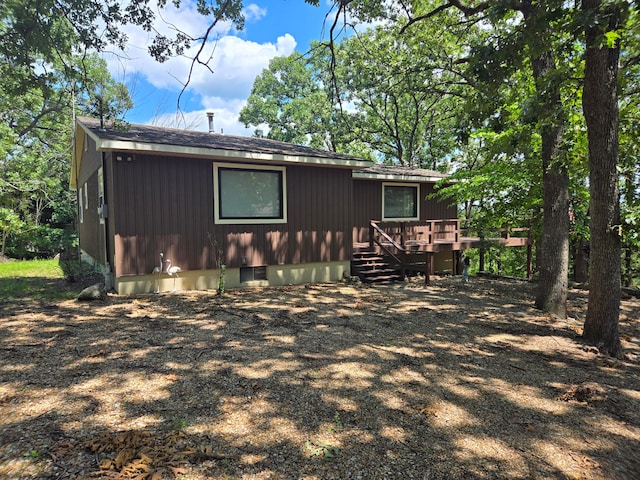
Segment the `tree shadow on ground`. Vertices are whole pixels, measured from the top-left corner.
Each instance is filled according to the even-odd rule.
[[[580,343],[577,321],[555,322],[531,308],[531,286],[487,279],[465,286],[451,280],[415,289],[394,286],[357,288],[329,285],[234,291],[223,297],[205,293],[125,297],[111,296],[102,304],[59,303],[52,309],[17,309],[0,324],[2,374],[0,386],[0,476],[76,478],[93,475],[108,478],[286,478],[635,478],[640,468],[640,369],[637,362],[610,362]],[[629,320],[638,316],[640,302],[628,302],[621,329],[630,352],[638,352],[637,327]],[[572,313],[579,317],[584,299],[575,293]]]

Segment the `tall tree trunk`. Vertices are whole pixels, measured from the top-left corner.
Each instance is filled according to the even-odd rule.
[[[586,121],[589,145],[591,238],[590,261],[590,283],[587,314],[584,326],[584,339],[612,356],[620,357],[622,353],[618,330],[621,287],[621,253],[620,210],[618,184],[619,176],[617,171],[618,157],[618,111],[617,80],[620,49],[617,40],[613,46],[605,44],[604,33],[617,31],[621,14],[614,5],[602,0],[583,0],[582,7],[589,17],[597,19],[594,25],[586,28],[585,75],[583,97],[583,110]],[[602,5],[606,3],[610,5],[605,11]]]
[[[529,0],[522,2],[522,11],[527,27],[531,29],[530,39],[531,58],[538,99],[543,109],[545,117],[539,119],[541,123],[543,184],[543,221],[540,245],[540,273],[537,296],[535,303],[536,307],[555,316],[566,318],[566,307],[568,283],[569,251],[569,178],[566,165],[561,156],[561,145],[565,127],[563,117],[559,83],[550,77],[557,70],[551,43],[551,35],[547,32],[538,30],[540,23],[540,5]]]
[[[584,238],[580,237],[576,240],[574,258],[574,281],[580,283],[584,283],[588,282],[588,256],[587,254],[588,244]]]
[[[625,250],[625,266],[624,287],[633,287],[633,280],[632,257],[632,251],[628,246]]]
[[[540,244],[540,272],[537,295],[535,303],[536,307],[555,316],[565,318],[568,286],[569,248],[569,219],[568,215],[569,199],[569,179],[567,169],[562,160],[557,159],[564,128],[563,124],[549,127],[549,132],[543,132],[542,137],[543,191],[543,203],[544,207],[542,233]]]

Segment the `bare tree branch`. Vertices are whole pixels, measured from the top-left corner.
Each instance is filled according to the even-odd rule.
[[[213,70],[208,66],[213,54],[213,52],[207,61],[202,61],[200,57],[213,30],[224,16],[227,9],[231,3],[231,0],[226,0],[220,10],[219,14],[209,26],[202,37],[198,38],[201,43],[196,54],[192,59],[187,79],[180,92],[177,99],[177,108],[181,113],[180,103],[183,95],[191,80],[195,66],[198,64],[205,66],[213,74]]]

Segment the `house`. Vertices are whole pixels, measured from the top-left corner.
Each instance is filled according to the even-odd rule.
[[[72,161],[71,184],[78,192],[80,246],[84,258],[102,266],[109,286],[121,294],[172,289],[175,281],[178,289],[216,289],[220,264],[226,265],[226,285],[278,285],[335,281],[350,270],[353,217],[351,207],[353,190],[352,171],[371,166],[371,162],[350,156],[263,139],[135,125],[119,130],[89,118],[79,118],[76,124],[74,155]],[[152,274],[153,268],[160,265],[159,253],[182,269],[175,279],[165,274]]]
[[[455,205],[429,198],[435,182],[443,177],[438,172],[405,170],[375,165],[361,158],[265,139],[137,125],[118,129],[91,118],[77,119],[70,186],[77,190],[80,245],[83,258],[102,267],[108,287],[122,294],[179,289],[217,289],[221,265],[226,265],[225,280],[227,287],[246,285],[280,285],[338,281],[351,272],[354,251],[397,248],[427,255],[430,271],[454,271],[455,252],[472,245],[449,240],[460,232]],[[181,269],[177,276],[167,274],[168,261]]]
[[[381,220],[378,224],[384,224],[385,231],[398,242],[396,250],[401,250],[408,242],[414,252],[418,249],[418,242],[429,243],[431,247],[429,259],[431,272],[456,274],[455,259],[461,248],[448,241],[435,243],[433,239],[429,242],[429,235],[438,232],[438,240],[449,240],[448,234],[459,227],[457,206],[449,201],[433,198],[436,183],[443,180],[447,175],[437,171],[396,166],[375,165],[353,172],[354,204],[354,220],[353,239],[355,252],[365,251],[369,248],[372,237],[371,219]],[[370,247],[383,254],[379,247]]]
[[[428,283],[430,273],[449,274],[461,274],[463,269],[461,253],[465,250],[475,248],[483,249],[492,244],[507,247],[527,247],[527,277],[531,275],[531,241],[529,228],[514,228],[488,229],[482,232],[482,236],[470,236],[470,231],[461,224],[456,205],[435,195],[437,183],[446,183],[446,175],[437,171],[385,165],[375,165],[353,172],[354,196],[354,217],[352,270],[366,280],[402,278],[411,271],[423,273]],[[481,271],[483,257],[481,252]]]

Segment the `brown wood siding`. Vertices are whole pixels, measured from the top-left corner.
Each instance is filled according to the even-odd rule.
[[[101,248],[100,236],[101,228],[97,211],[98,205],[98,176],[96,171],[94,174],[88,178],[87,182],[84,184],[79,184],[78,195],[82,195],[83,221],[79,224],[80,248],[96,260],[103,265],[106,261],[103,254],[103,248]],[[85,184],[87,189],[87,202],[84,195]]]
[[[115,217],[113,214],[113,200],[115,197],[115,191],[112,179],[114,178],[114,163],[111,152],[104,153],[104,171],[103,171],[105,187],[104,191],[105,197],[105,203],[107,204],[108,214],[105,224],[105,233],[107,245],[106,250],[107,260],[111,267],[111,271],[113,272],[115,268],[115,253],[116,245],[115,238],[113,234],[116,230],[116,222]]]
[[[449,200],[432,199],[428,198],[431,194],[435,193],[434,183],[422,183],[420,197],[421,201],[420,210],[420,220],[426,220],[449,219],[456,219],[458,216],[457,206]]]
[[[224,246],[225,263],[232,268],[242,266],[242,258],[245,257],[246,266],[296,264],[325,261],[349,260],[351,252],[351,240],[349,234],[351,227],[351,213],[348,200],[351,196],[351,171],[327,168],[290,166],[286,169],[287,181],[287,224],[243,225],[217,225],[215,229],[217,243]]]
[[[78,172],[78,177],[77,181],[78,185],[83,184],[95,173],[102,164],[102,153],[97,151],[95,141],[87,135],[85,136],[86,148],[82,153],[82,159],[80,167],[80,172]]]
[[[353,179],[353,199],[354,221],[352,232],[353,242],[367,242],[369,238],[369,226],[370,220],[382,220],[382,192],[383,184],[391,180],[367,180]],[[434,191],[434,183],[420,183],[420,220],[457,219],[457,207],[449,201],[428,198]]]
[[[113,161],[113,191],[110,211],[115,241],[115,260],[116,276],[150,273],[159,262],[160,251],[184,270],[195,270],[217,268],[216,249],[222,250],[224,263],[229,267],[239,267],[244,256],[247,266],[289,264],[326,261],[349,260],[351,253],[351,236],[352,216],[350,205],[352,194],[351,170],[308,166],[288,166],[286,170],[288,218],[287,224],[237,225],[214,225],[213,172],[213,160],[136,155],[132,162]]]

